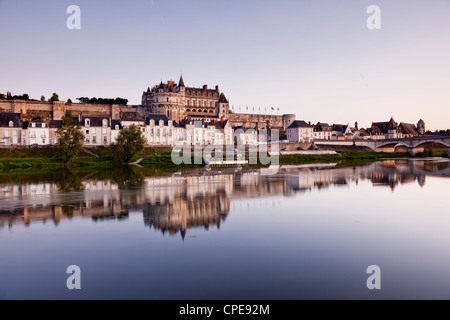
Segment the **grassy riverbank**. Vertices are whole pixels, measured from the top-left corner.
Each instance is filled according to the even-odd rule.
[[[30,147],[13,149],[7,148],[0,148],[0,174],[38,173],[43,174],[65,169],[61,161],[55,148],[44,148]],[[292,155],[280,156],[280,165],[291,165],[313,163],[324,163],[337,162],[343,165],[349,165],[375,161],[388,158],[406,158],[413,157],[407,153],[362,152],[358,151],[338,151],[339,154],[333,155]],[[106,170],[114,170],[118,166],[114,163],[113,150],[109,147],[99,147],[95,148],[89,148],[87,152],[83,150],[80,154],[73,162],[73,171],[79,171]],[[138,164],[145,169],[156,172],[175,172],[181,169],[194,168],[202,167],[202,165],[177,165],[173,164],[169,148],[153,148],[147,147],[142,154],[134,158],[133,161],[145,156],[145,158]],[[446,152],[433,152],[433,156],[446,156]],[[431,156],[428,152],[427,154],[417,156]]]

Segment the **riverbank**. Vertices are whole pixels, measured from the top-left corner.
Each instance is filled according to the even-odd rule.
[[[45,148],[28,147],[28,148],[13,149],[9,148],[0,148],[0,174],[42,173],[43,174],[65,169],[58,155],[56,149],[51,147]],[[410,154],[404,153],[365,152],[341,150],[334,154],[327,154],[313,155],[309,154],[281,155],[278,162],[282,165],[290,164],[289,165],[313,163],[325,163],[336,162],[342,165],[349,165],[375,161],[384,159],[403,158],[412,158]],[[169,173],[178,171],[182,169],[195,168],[203,167],[203,165],[176,165],[172,162],[170,148],[158,148],[146,147],[141,155],[135,157],[131,162],[143,157],[145,158],[138,164],[144,169],[156,172],[165,172]],[[73,160],[73,171],[114,170],[118,166],[114,163],[113,150],[109,147],[97,147],[82,151],[78,157]],[[436,156],[440,157],[447,156],[442,152],[435,152],[431,154],[425,156]]]

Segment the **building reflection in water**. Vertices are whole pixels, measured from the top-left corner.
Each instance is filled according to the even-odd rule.
[[[278,174],[273,176],[260,175],[260,170],[248,170],[224,169],[220,172],[194,170],[169,176],[157,177],[143,177],[142,173],[126,172],[126,177],[107,179],[96,178],[95,173],[82,177],[68,174],[69,182],[59,180],[54,182],[9,182],[0,184],[0,228],[11,227],[16,224],[29,225],[33,222],[51,222],[58,226],[61,220],[77,217],[88,217],[94,221],[109,220],[127,220],[130,211],[142,213],[145,226],[173,235],[179,234],[184,238],[188,229],[198,227],[208,229],[213,226],[219,229],[230,211],[230,199],[266,198],[277,196],[294,196],[302,192],[314,189],[320,190],[332,186],[341,186],[366,180],[377,186],[387,186],[393,190],[405,183],[417,183],[423,187],[427,176],[450,177],[449,161],[428,161],[388,160],[359,166],[337,168],[335,164],[288,166],[281,167]]]

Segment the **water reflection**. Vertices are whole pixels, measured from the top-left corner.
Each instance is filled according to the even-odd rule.
[[[280,195],[287,196],[295,196],[312,189],[322,190],[332,186],[343,186],[365,180],[369,181],[375,186],[385,186],[394,190],[404,184],[413,183],[425,186],[427,176],[450,177],[449,160],[432,161],[388,160],[386,161],[350,167],[337,167],[337,164],[321,164],[281,167],[278,174],[273,176],[262,176],[259,169],[238,171],[233,168],[207,172],[193,170],[173,175],[154,177],[145,177],[144,171],[126,168],[113,172],[97,172],[85,174],[75,174],[71,172],[63,172],[39,181],[22,178],[13,180],[3,177],[0,186],[0,228],[23,224],[28,226],[33,222],[52,222],[57,226],[61,220],[77,217],[88,217],[95,221],[127,219],[131,211],[142,214],[145,226],[172,235],[180,234],[184,238],[189,228],[200,227],[207,229],[214,225],[218,230],[230,212],[230,203],[233,199],[266,198]]]

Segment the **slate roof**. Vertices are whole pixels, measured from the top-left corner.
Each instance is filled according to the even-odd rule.
[[[62,124],[62,120],[50,120],[49,125],[50,128],[59,128]]]
[[[145,121],[145,118],[138,113],[136,112],[123,112],[122,115],[121,121]]]
[[[414,136],[418,136],[420,135],[415,125],[413,124],[403,123],[402,121],[399,126],[400,129],[403,134],[408,134]]]
[[[22,127],[22,122],[20,119],[20,113],[0,113],[0,127],[9,127],[9,122],[12,121],[13,121],[13,127]]]
[[[297,120],[293,122],[288,128],[288,129],[291,128],[291,129],[296,128],[311,128],[313,127],[304,121],[302,120]]]
[[[109,118],[107,117],[82,117],[81,123],[79,123],[83,126],[86,126],[86,120],[89,119],[90,121],[90,127],[102,127],[103,125],[103,120],[107,119],[108,127],[109,125]]]
[[[150,120],[154,120],[155,121],[155,125],[158,125],[160,120],[162,120],[164,121],[164,125],[167,126],[169,121],[169,120],[166,115],[160,114],[149,114],[146,119],[145,122],[147,126],[150,122]]]
[[[228,103],[228,101],[225,96],[224,93],[221,93],[219,99],[219,103]]]
[[[119,130],[123,129],[122,125],[121,124],[120,120],[111,120],[111,127],[114,131],[117,124],[118,126],[119,124]]]
[[[181,75],[180,78],[179,82],[178,87],[185,87],[184,83],[183,78]]]

